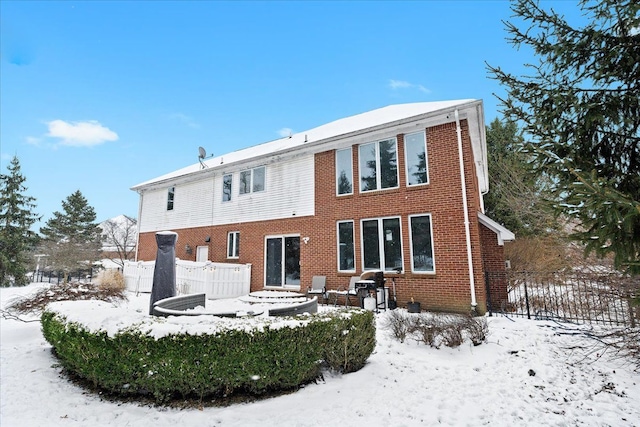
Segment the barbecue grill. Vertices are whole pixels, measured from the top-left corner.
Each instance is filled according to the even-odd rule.
[[[386,293],[384,287],[385,281],[384,276],[384,272],[380,270],[371,270],[363,272],[360,276],[360,279],[355,284],[361,308],[364,308],[364,298],[373,293],[376,299],[376,310],[380,308],[386,309]],[[382,288],[382,292],[378,292],[378,288]]]

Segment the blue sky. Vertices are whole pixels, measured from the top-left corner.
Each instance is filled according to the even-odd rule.
[[[18,155],[28,188],[27,194],[36,198],[37,210],[45,222],[56,211],[62,211],[62,201],[79,189],[96,211],[98,222],[122,214],[137,216],[138,196],[130,186],[197,162],[198,146],[218,155],[281,137],[281,133],[298,132],[347,116],[398,103],[474,98],[484,100],[487,123],[499,116],[497,95],[505,91],[487,75],[485,61],[514,72],[524,71],[522,63],[534,61],[530,52],[509,46],[502,21],[511,17],[508,1],[316,2],[242,2],[0,1],[0,166],[3,174],[12,156]],[[542,5],[578,18],[579,14],[575,1],[542,1]]]

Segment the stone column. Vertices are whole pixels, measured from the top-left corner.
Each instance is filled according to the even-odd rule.
[[[153,314],[153,307],[154,303],[160,300],[171,297],[176,296],[176,272],[175,245],[177,241],[178,234],[174,232],[165,231],[156,233],[157,251],[150,302],[149,314]]]

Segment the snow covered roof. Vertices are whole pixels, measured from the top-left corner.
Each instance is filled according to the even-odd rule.
[[[286,137],[260,144],[208,159],[203,162],[207,168],[239,162],[301,147],[310,143],[317,143],[332,138],[400,121],[414,117],[426,115],[480,101],[471,99],[445,101],[396,104],[337,120],[312,129],[296,133]],[[131,190],[138,190],[151,185],[198,172],[203,169],[199,162],[189,166],[133,186]],[[480,124],[484,127],[484,123]]]

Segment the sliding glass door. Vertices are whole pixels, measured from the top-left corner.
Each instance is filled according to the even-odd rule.
[[[299,236],[268,236],[265,242],[265,286],[293,287],[300,285],[300,240]]]

